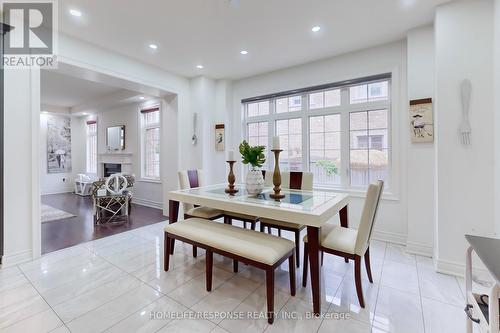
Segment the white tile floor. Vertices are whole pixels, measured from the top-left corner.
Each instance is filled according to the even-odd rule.
[[[218,256],[214,257],[214,284],[212,293],[205,292],[204,257],[201,250],[197,259],[192,258],[191,247],[177,242],[170,272],[165,273],[162,268],[163,224],[160,223],[48,254],[36,261],[0,270],[0,332],[233,332],[396,332],[465,332],[464,301],[462,279],[435,273],[430,259],[407,254],[401,246],[372,240],[371,249],[374,284],[369,283],[363,271],[366,309],[359,308],[354,284],[352,263],[345,264],[342,259],[326,254],[322,275],[323,293],[323,317],[309,319],[307,315],[312,308],[310,287],[301,287],[302,268],[297,270],[297,296],[290,298],[287,265],[278,269],[276,277],[275,310],[280,313],[271,327],[262,316],[266,310],[264,275],[262,271],[242,265],[238,274],[232,274],[232,261]],[[245,314],[244,318],[230,318],[213,315],[219,311],[224,313]],[[165,316],[170,313],[184,318]],[[247,317],[248,313],[255,314],[253,318]]]

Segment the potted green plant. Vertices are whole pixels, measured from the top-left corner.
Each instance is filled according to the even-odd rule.
[[[330,177],[338,174],[338,169],[336,165],[333,161],[329,160],[320,160],[316,162],[316,166],[321,167],[323,170],[326,176]]]
[[[260,169],[266,160],[265,153],[264,155],[265,147],[263,146],[250,146],[245,139],[239,146],[239,151],[242,156],[242,164],[251,164],[251,169],[248,173],[246,179],[246,189],[249,194],[259,194],[263,191],[264,187],[264,179],[262,173]]]

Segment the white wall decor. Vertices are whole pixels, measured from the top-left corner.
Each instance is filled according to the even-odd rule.
[[[71,120],[69,117],[57,116],[49,116],[47,120],[47,167],[48,173],[64,173],[71,172],[72,168],[71,143]]]
[[[411,100],[410,103],[410,131],[411,139],[412,143],[422,143],[433,142],[434,138],[433,123],[432,99],[427,97],[427,99]]]

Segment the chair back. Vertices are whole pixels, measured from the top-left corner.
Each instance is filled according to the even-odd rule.
[[[283,171],[281,174],[281,189],[307,190],[313,190],[313,173],[307,172]],[[265,174],[265,187],[273,187],[273,171],[266,171]]]
[[[178,172],[179,184],[181,190],[186,189],[195,188],[203,186],[202,181],[203,175],[203,171],[200,169],[193,170],[184,170]],[[195,206],[187,203],[183,203],[184,214]]]
[[[355,248],[355,254],[362,256],[364,255],[369,245],[369,242],[371,237],[376,216],[384,184],[383,180],[379,180],[374,183],[369,185],[362,213],[361,220],[359,225]]]

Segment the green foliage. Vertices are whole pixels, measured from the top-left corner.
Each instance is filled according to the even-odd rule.
[[[248,164],[252,165],[252,167],[256,168],[260,168],[265,163],[266,159],[264,152],[265,148],[264,146],[250,146],[245,139],[239,146],[239,151],[242,156],[242,164]]]
[[[338,169],[334,162],[333,162],[329,160],[320,160],[316,162],[316,164],[317,166],[323,168],[324,171],[326,175],[330,177],[330,176],[338,174]]]

